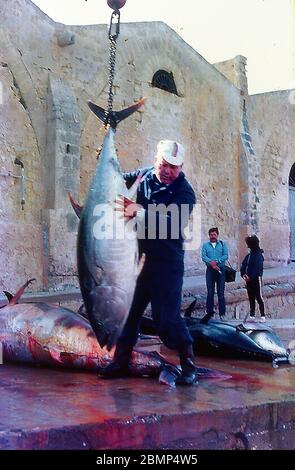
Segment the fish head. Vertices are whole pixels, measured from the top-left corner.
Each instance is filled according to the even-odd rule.
[[[268,351],[275,355],[282,356],[286,356],[288,355],[287,351],[282,343],[280,339],[275,332],[269,329],[261,329],[257,330],[253,330],[249,335],[252,340],[261,348],[266,351]]]

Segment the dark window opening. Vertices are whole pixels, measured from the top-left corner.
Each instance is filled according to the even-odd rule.
[[[171,71],[170,73],[164,70],[158,70],[154,75],[152,81],[152,86],[155,87],[159,88],[165,91],[178,95],[178,94],[176,86],[174,79],[173,74]]]
[[[295,187],[295,164],[293,164],[293,165],[290,172],[289,179],[289,186],[294,187]]]

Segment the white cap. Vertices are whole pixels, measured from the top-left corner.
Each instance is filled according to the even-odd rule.
[[[182,165],[184,160],[184,148],[182,145],[175,141],[169,140],[160,140],[157,145],[157,149],[156,158],[163,158],[169,163],[173,165],[178,166]]]

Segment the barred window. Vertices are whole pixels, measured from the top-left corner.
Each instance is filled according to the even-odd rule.
[[[174,79],[173,74],[171,71],[170,73],[164,70],[158,70],[154,75],[152,81],[152,86],[155,87],[159,88],[165,91],[178,95],[178,94],[176,86]]]

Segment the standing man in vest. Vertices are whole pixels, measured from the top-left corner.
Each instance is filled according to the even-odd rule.
[[[206,274],[207,297],[206,308],[206,314],[202,321],[204,323],[208,322],[210,318],[214,315],[214,300],[215,284],[217,287],[218,305],[219,315],[221,320],[225,315],[226,309],[224,293],[225,287],[225,269],[224,271],[225,263],[228,258],[228,249],[225,243],[218,239],[219,231],[217,227],[213,227],[208,230],[209,237],[209,241],[203,244],[202,249],[202,261],[207,265]]]
[[[177,142],[169,140],[163,140],[158,143],[153,167],[142,169],[124,175],[127,187],[131,186],[140,175],[141,178],[137,192],[136,203],[125,197],[120,198],[117,202],[119,206],[117,210],[121,210],[127,219],[135,218],[137,225],[137,233],[139,241],[139,252],[145,254],[145,263],[137,281],[133,301],[125,327],[117,343],[113,361],[106,367],[99,370],[100,374],[106,377],[120,377],[129,375],[129,364],[133,348],[137,342],[141,317],[150,301],[153,319],[158,334],[165,345],[169,348],[177,351],[180,357],[181,375],[177,381],[178,384],[192,385],[197,383],[197,372],[194,362],[194,355],[192,345],[193,341],[185,322],[180,313],[184,270],[184,244],[183,230],[188,223],[190,214],[196,201],[194,191],[182,171],[184,152],[183,146]]]

